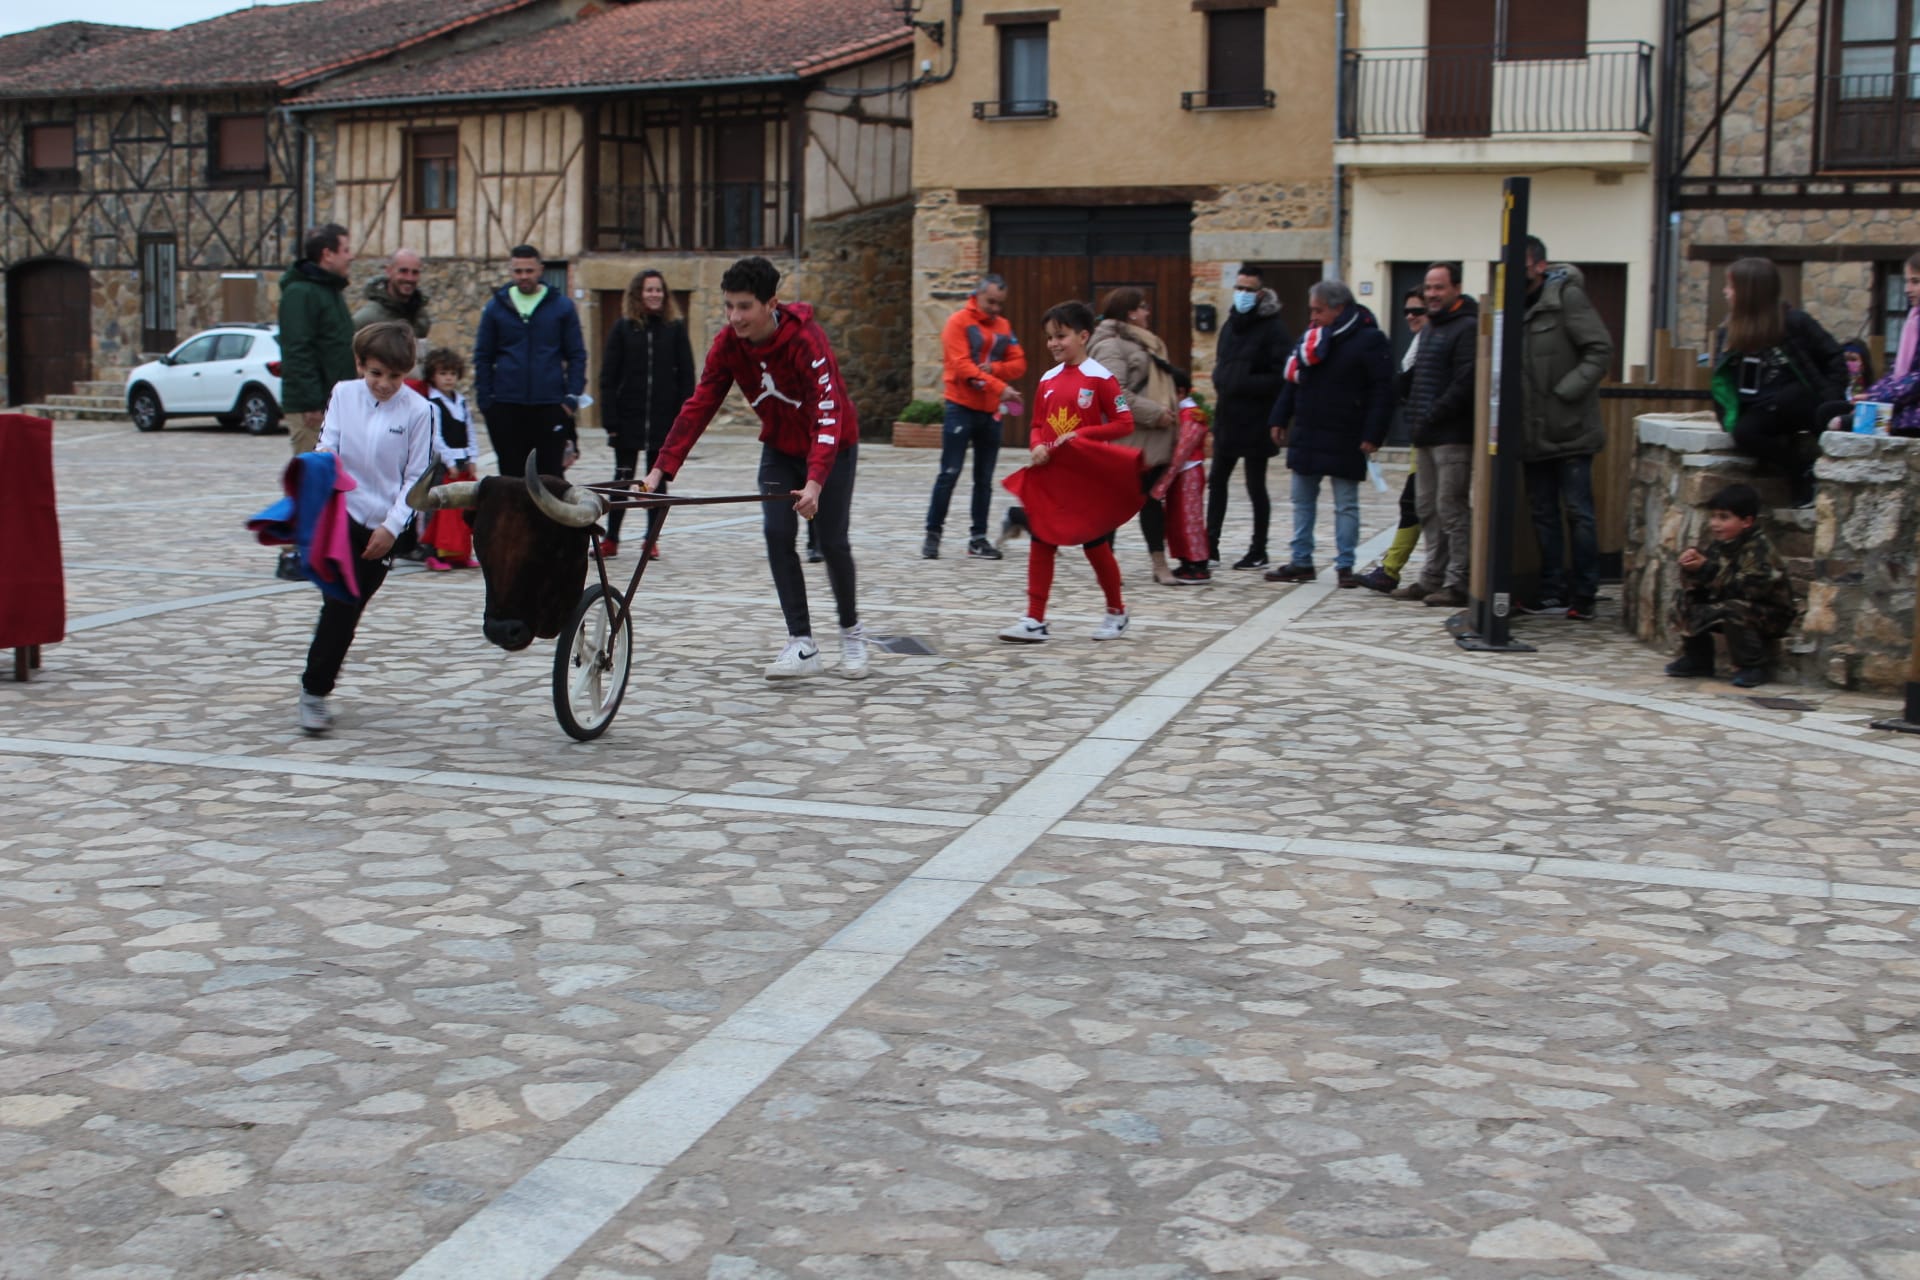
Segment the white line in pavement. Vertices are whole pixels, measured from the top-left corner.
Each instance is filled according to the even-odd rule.
[[[1491,853],[1308,837],[1288,837],[1212,830],[1069,821],[1054,825],[1049,834],[1107,841],[1170,845],[1190,849],[1213,848],[1313,858],[1482,870],[1517,875],[1540,875],[1701,889],[1920,905],[1920,889],[1831,880],[1818,876],[1790,876],[1724,872],[1686,867],[1611,862],[1558,856]]]
[[[0,753],[106,760],[253,773],[382,782],[399,786],[445,787],[519,794],[565,796],[627,803],[704,808],[799,817],[819,817],[861,822],[963,828],[980,820],[976,813],[893,806],[877,806],[727,793],[713,793],[473,771],[435,770],[383,765],[361,765],[332,761],[0,736]]]
[[[257,587],[149,603],[84,616],[70,620],[66,630],[71,634],[163,614],[246,600],[293,591],[311,589],[308,583],[275,582]]]
[[[776,979],[408,1268],[399,1280],[540,1280],[552,1272],[784,1064],[863,997],[908,953],[1099,786],[1193,697],[1332,593],[1333,583],[1299,586],[1174,668],[1153,688],[1135,697],[816,949]],[[1179,695],[1154,691],[1168,682],[1191,687]],[[591,1203],[575,1193],[581,1186],[603,1189]],[[1388,533],[1367,544],[1384,546]]]
[[[1798,725],[1785,725],[1663,698],[1550,678],[1479,661],[1444,658],[1361,644],[1298,631],[1290,633],[1291,642],[1386,662],[1469,676],[1478,679],[1637,708],[1661,715],[1681,718],[1875,759],[1920,767],[1920,752],[1884,743],[1859,740]]]

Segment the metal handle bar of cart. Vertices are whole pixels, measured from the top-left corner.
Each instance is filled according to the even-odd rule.
[[[620,596],[613,592],[599,548],[600,536],[596,528],[593,534],[593,555],[602,587],[610,627],[617,629],[629,611],[641,577],[653,557],[660,530],[664,525],[667,511],[675,507],[794,501],[790,492],[703,496],[667,495],[634,490],[629,482],[580,485],[582,490],[594,493],[609,503],[609,510],[661,511],[658,519],[650,519],[642,548],[625,593]]]

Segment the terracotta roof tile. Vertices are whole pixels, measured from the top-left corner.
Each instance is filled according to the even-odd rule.
[[[0,81],[0,98],[62,97],[162,91],[216,91],[243,88],[291,88],[381,57],[481,19],[527,7],[539,0],[310,0],[306,3],[256,6],[171,30],[134,32],[103,47],[92,47],[33,65]]]
[[[148,28],[69,20],[0,38],[0,75],[29,69],[130,36],[148,34]]]
[[[589,12],[575,21],[483,48],[406,68],[383,69],[319,86],[292,100],[306,106],[478,96],[493,93],[563,92],[724,81],[779,81],[797,79],[911,44],[911,31],[902,20],[898,0],[635,0],[616,7]]]

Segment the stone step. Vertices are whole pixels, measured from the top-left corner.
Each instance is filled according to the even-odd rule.
[[[44,402],[49,406],[61,409],[95,409],[119,411],[124,412],[126,407],[124,399],[118,396],[104,395],[59,395],[47,395]]]
[[[75,421],[118,422],[131,421],[123,405],[112,409],[94,408],[80,408],[41,404],[21,406],[17,412],[39,417]]]
[[[112,377],[75,382],[74,394],[86,396],[105,396],[123,400],[126,392],[126,384],[124,375],[118,378]]]

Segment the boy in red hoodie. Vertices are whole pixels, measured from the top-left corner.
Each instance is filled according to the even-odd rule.
[[[737,260],[721,278],[727,325],[714,339],[693,395],[681,409],[644,485],[651,491],[675,476],[734,385],[739,387],[762,423],[758,481],[764,494],[792,494],[793,503],[771,502],[763,506],[768,562],[790,635],[780,655],[764,670],[768,680],[816,676],[821,670],[818,646],[813,640],[805,580],[795,545],[800,517],[813,521],[838,610],[842,644],[841,675],[855,680],[868,674],[868,648],[855,603],[855,567],[847,537],[857,458],[858,424],[828,338],[806,304],[782,304],[775,298],[780,275],[768,259],[756,256]]]

